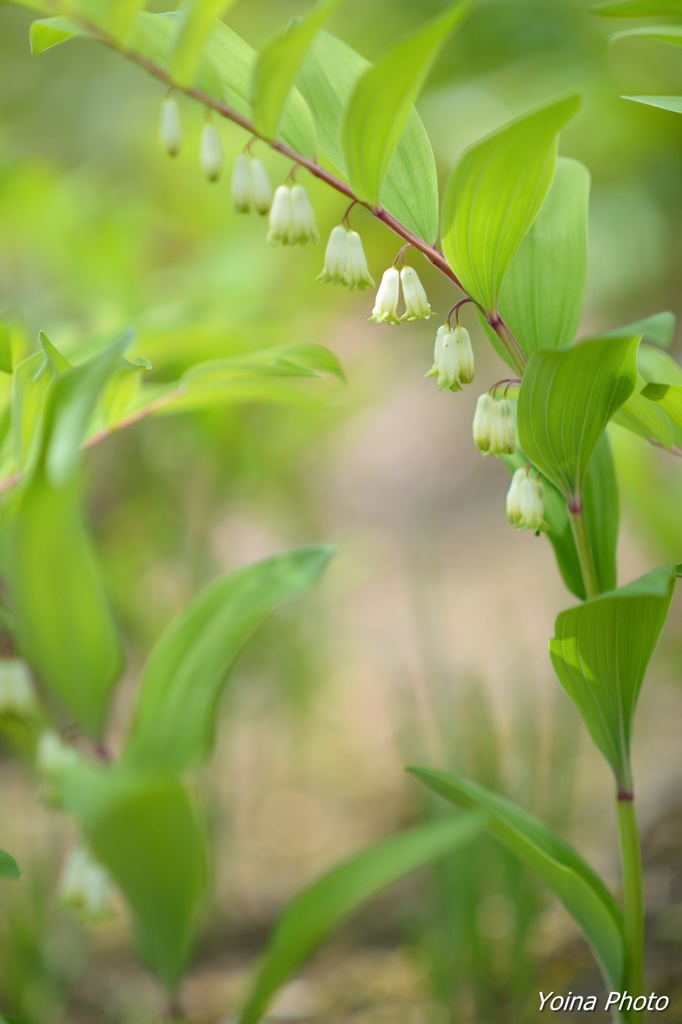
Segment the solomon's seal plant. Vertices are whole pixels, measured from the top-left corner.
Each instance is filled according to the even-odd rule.
[[[369,320],[394,325],[434,316],[417,271],[403,262],[405,249],[443,276],[459,297],[455,327],[448,320],[438,328],[431,371],[446,396],[473,380],[474,358],[469,333],[459,324],[459,306],[471,304],[489,341],[514,374],[479,397],[472,427],[477,450],[503,459],[511,474],[506,516],[517,529],[546,534],[574,603],[558,617],[549,653],[557,676],[613,775],[622,865],[622,893],[614,894],[574,848],[527,811],[474,781],[432,768],[412,767],[415,777],[463,813],[394,838],[346,862],[300,894],[282,914],[240,1013],[240,1024],[256,1024],[278,988],[339,921],[379,890],[486,829],[541,878],[570,913],[594,953],[608,990],[643,996],[643,898],[631,750],[638,695],[670,607],[678,568],[666,564],[625,585],[617,586],[618,493],[606,428],[616,417],[642,438],[672,452],[682,445],[682,369],[649,357],[659,329],[655,320],[575,342],[585,285],[588,172],[578,161],[557,157],[558,136],[580,107],[579,95],[562,95],[516,118],[464,150],[450,176],[440,206],[432,147],[413,105],[443,42],[470,10],[470,2],[455,3],[382,54],[373,66],[322,27],[337,2],[323,0],[257,54],[200,0],[163,16],[148,12],[139,3],[21,0],[42,14],[30,31],[34,53],[80,35],[121,53],[173,90],[161,103],[161,142],[169,155],[179,154],[181,131],[176,95],[182,94],[247,131],[251,140],[232,168],[231,197],[236,212],[269,212],[267,242],[284,247],[318,241],[314,210],[295,174],[304,170],[397,235],[403,248],[382,276]],[[184,407],[218,369],[196,366],[185,378],[127,406],[115,424],[106,422],[101,396],[115,374],[130,370],[125,337],[73,368],[45,342],[40,357],[52,373],[30,451],[16,453],[3,487],[8,493],[3,566],[15,618],[17,647],[50,695],[76,720],[90,748],[87,756],[49,730],[38,741],[37,762],[52,803],[73,816],[100,868],[91,868],[80,853],[68,887],[76,900],[99,907],[104,886],[92,883],[92,870],[104,870],[132,908],[138,950],[164,985],[173,1013],[208,893],[205,829],[186,776],[210,756],[215,736],[215,708],[234,657],[251,630],[273,607],[316,583],[330,554],[326,548],[304,549],[271,559],[219,580],[196,597],[163,634],[145,667],[121,754],[113,759],[106,745],[107,710],[121,669],[121,643],[93,560],[78,501],[79,448],[176,402]],[[220,400],[251,373],[265,389],[274,376],[295,390],[295,377],[341,375],[332,354],[312,345],[222,366]],[[346,229],[347,217],[331,231],[319,280],[361,289],[373,284],[358,233]],[[272,197],[263,166],[249,151],[256,138],[290,161],[293,169]],[[209,179],[219,176],[222,156],[214,124],[205,123],[199,162]],[[36,597],[62,575],[70,586],[57,607]],[[613,1021],[634,1024],[642,1017],[636,1003],[610,1005]],[[183,862],[172,877],[156,870],[160,857],[181,845]]]

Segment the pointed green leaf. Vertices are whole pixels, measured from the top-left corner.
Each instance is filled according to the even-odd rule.
[[[4,851],[0,850],[0,878],[6,878],[15,879],[20,877],[21,873],[15,860],[9,854]]]
[[[527,812],[498,795],[461,777],[426,768],[407,769],[435,792],[457,806],[470,810],[480,810],[491,817],[487,829],[545,882],[564,905],[582,930],[600,965],[608,987],[619,991],[623,980],[624,954],[621,914],[613,898],[601,880],[571,846]]]
[[[651,392],[645,392],[649,384],[679,386],[682,382],[682,369],[668,353],[653,345],[643,344],[639,348],[637,362],[639,371],[634,392],[613,418],[615,423],[630,430],[646,440],[653,441],[667,450],[682,446],[682,427],[665,402],[657,403],[650,399]],[[674,320],[671,314],[667,314],[672,320],[668,330],[660,332],[657,339],[660,343],[669,344]],[[648,322],[642,321],[642,327]]]
[[[8,330],[4,324],[0,322],[0,372],[8,374],[11,374],[13,370],[13,361],[10,335]]]
[[[359,80],[350,99],[343,122],[342,137],[349,182],[358,197],[375,207],[379,202],[381,189],[391,157],[409,113],[424,83],[437,54],[445,39],[470,9],[469,2],[460,2],[387,51]]]
[[[674,385],[651,383],[645,386],[642,392],[643,397],[649,401],[657,404],[669,417],[678,429],[682,429],[682,385]]]
[[[317,4],[304,18],[296,19],[283,34],[277,36],[263,47],[255,67],[253,101],[253,118],[256,129],[267,138],[275,139],[285,105],[296,77],[317,33],[338,5],[340,0],[318,0]]]
[[[347,172],[342,140],[342,129],[344,114],[359,80],[372,65],[341,40],[323,31],[318,34],[304,62],[298,81],[299,86],[313,114],[320,149],[345,177]],[[439,212],[437,175],[432,148],[427,134],[416,110],[412,109],[409,113],[389,163],[381,191],[382,206],[410,230],[429,243],[435,242],[438,231]]]
[[[482,815],[466,815],[439,821],[399,834],[365,850],[328,872],[300,893],[285,907],[271,935],[265,955],[248,995],[246,1004],[238,1019],[238,1024],[257,1024],[275,992],[327,937],[337,927],[357,909],[387,888],[413,872],[475,838],[479,834],[484,820]]]
[[[578,95],[572,95],[516,119],[466,151],[448,182],[444,201],[443,224],[443,247],[446,258],[468,293],[492,316],[496,315],[501,283],[524,237],[541,209],[554,175],[558,131],[577,113],[580,103]]]
[[[502,316],[527,356],[537,349],[570,345],[575,338],[582,308],[587,276],[587,220],[590,180],[588,170],[577,161],[561,158],[557,163],[555,176],[542,208],[523,240],[506,276],[500,292],[500,307]]]
[[[530,357],[519,392],[518,403],[518,425],[520,445],[529,458],[559,489],[567,497],[579,498],[590,458],[609,420],[633,391],[636,378],[636,353],[640,338],[598,338],[569,348],[536,351]]]
[[[37,55],[52,47],[70,39],[79,34],[79,29],[77,24],[69,18],[60,16],[52,18],[37,20],[32,23],[30,29],[30,46],[32,54]]]
[[[676,46],[682,46],[682,26],[672,25],[657,25],[653,26],[639,27],[622,31],[615,34],[611,37],[611,41],[613,42],[627,38],[644,38],[665,43]]]
[[[192,0],[178,25],[172,44],[170,66],[171,77],[181,88],[193,84],[194,74],[203,49],[214,25],[234,0]]]
[[[675,324],[675,315],[668,311],[663,311],[627,325],[606,333],[603,337],[631,337],[637,335],[647,338],[661,346],[668,347],[673,339]],[[642,346],[638,354],[639,359],[646,346]]]
[[[255,629],[281,603],[308,590],[318,582],[332,554],[330,547],[310,547],[275,557],[237,571],[215,582],[197,596],[171,623],[155,647],[144,670],[129,737],[123,756],[126,763],[150,770],[181,772],[207,759],[213,749],[218,704],[235,661]]]
[[[621,98],[649,106],[673,112],[682,113],[682,96],[663,96],[642,95],[638,96],[622,96]]]
[[[636,17],[640,16],[651,17],[682,15],[682,0],[609,0],[609,2],[599,4],[591,8],[591,13],[603,16],[626,17]]]
[[[635,709],[645,672],[665,623],[673,593],[675,578],[675,565],[662,567],[626,586],[599,596],[560,614],[557,620],[554,639],[550,641],[550,653],[555,671],[563,687],[576,705],[596,745],[609,763],[621,788],[631,790],[630,749]]]
[[[138,951],[169,991],[174,992],[194,947],[199,912],[207,894],[208,882],[206,839],[195,809],[179,780],[134,776],[119,769],[105,769],[83,762],[65,771],[60,781],[61,805],[76,816],[95,855],[121,889],[131,907]]]

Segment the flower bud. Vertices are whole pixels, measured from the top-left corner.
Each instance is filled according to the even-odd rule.
[[[324,267],[322,272],[317,276],[316,280],[322,283],[328,283],[347,284],[346,274],[348,249],[348,233],[344,227],[340,225],[332,229],[325,253]]]
[[[80,847],[71,851],[66,862],[59,886],[58,901],[61,906],[70,910],[84,924],[96,924],[112,916],[113,912],[112,897],[112,886],[108,875],[104,868],[94,860],[86,850]]]
[[[211,183],[219,179],[222,168],[223,160],[221,140],[216,126],[210,121],[203,126],[200,142],[200,163],[202,171]]]
[[[254,207],[258,214],[262,215],[266,215],[269,211],[272,200],[272,190],[268,176],[264,166],[259,159],[252,158],[250,161],[250,168],[252,192],[252,199]]]
[[[276,188],[269,213],[269,226],[267,241],[272,245],[290,244],[290,236],[292,224],[291,189],[286,185],[281,185]]]
[[[428,318],[434,314],[431,310],[425,291],[414,268],[405,265],[400,273],[406,310],[400,319],[409,321],[417,319]]]
[[[478,398],[473,424],[473,435],[475,446],[485,455],[492,455],[513,454],[515,447],[515,424],[512,404],[506,399],[499,401],[495,400],[490,394],[486,393]]]
[[[490,394],[487,392],[479,396],[477,403],[473,421],[473,437],[476,448],[484,454],[488,454],[490,446],[493,419],[495,411],[495,401]]]
[[[251,207],[252,195],[252,182],[249,157],[244,152],[235,158],[231,180],[231,196],[233,207],[236,213],[248,213]]]
[[[397,307],[399,299],[400,283],[400,275],[396,268],[390,267],[384,273],[378,291],[370,320],[377,323],[386,322],[392,324],[399,324],[400,320],[397,314]]]
[[[461,390],[460,379],[460,369],[458,349],[455,341],[455,337],[446,324],[440,326],[437,331],[434,349],[434,364],[425,377],[437,376],[438,389],[442,391],[447,390],[457,391]]]
[[[511,484],[506,497],[506,513],[509,522],[520,530],[545,531],[549,529],[544,517],[544,507],[543,486],[540,478],[531,476],[528,467],[516,470],[512,478]]]
[[[34,719],[37,715],[38,709],[37,697],[28,666],[21,659],[9,659],[0,661],[0,719],[12,719],[23,721]]]
[[[367,287],[374,287],[374,280],[370,275],[360,235],[351,229],[347,234],[347,259],[346,272],[347,284],[350,290],[357,288],[362,291]]]
[[[306,192],[303,186],[295,183],[291,189],[291,212],[292,218],[290,236],[290,244],[305,244],[310,241],[316,244],[319,240],[313,210]]]
[[[454,338],[457,350],[459,365],[459,380],[461,384],[468,384],[472,382],[474,378],[474,355],[469,332],[464,328],[457,324],[454,330]]]
[[[179,153],[182,135],[179,109],[175,96],[169,95],[162,102],[161,109],[159,135],[161,145],[170,156],[174,157]]]

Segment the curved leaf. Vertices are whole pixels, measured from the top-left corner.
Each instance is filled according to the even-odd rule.
[[[195,71],[208,36],[217,21],[234,0],[192,0],[178,25],[171,46],[170,71],[172,79],[182,88],[192,84]]]
[[[631,790],[630,749],[635,709],[645,672],[666,621],[675,583],[675,565],[662,567],[626,586],[599,596],[560,614],[556,623],[556,637],[550,641],[550,653],[555,671],[560,682],[577,707],[595,743],[614,771],[619,787]]]
[[[359,853],[325,874],[311,885],[300,892],[284,909],[271,935],[265,955],[248,995],[246,1004],[239,1017],[239,1024],[257,1024],[275,992],[326,938],[337,927],[356,910],[381,892],[407,875],[473,839],[479,834],[484,820],[483,815],[465,815],[425,825],[386,840]]]
[[[304,62],[297,82],[311,110],[315,123],[319,147],[341,173],[346,176],[346,163],[341,136],[344,113],[359,79],[371,66],[368,61],[349,46],[334,36],[322,31],[317,36]],[[430,243],[436,240],[439,217],[438,188],[435,161],[430,141],[416,110],[411,109],[391,158],[381,192],[383,207],[421,238]]]
[[[581,101],[576,94],[542,107],[513,121],[467,150],[449,180],[444,201],[443,224],[443,247],[446,258],[467,291],[491,317],[496,315],[500,288],[506,272],[523,239],[542,206],[553,179],[556,159],[556,143],[558,132],[577,112]]]
[[[682,385],[673,385],[654,383],[649,383],[643,389],[642,394],[645,399],[658,405],[670,418],[678,429],[682,429]]]
[[[577,331],[584,298],[587,275],[587,221],[590,178],[585,166],[574,160],[559,158],[555,176],[542,208],[523,240],[506,276],[500,292],[500,307],[502,315],[526,355],[540,348],[560,347],[572,344]]]
[[[385,52],[362,76],[356,84],[345,113],[342,130],[342,139],[349,182],[358,197],[374,206],[378,204],[389,161],[410,111],[424,83],[438,51],[447,36],[470,9],[468,0],[461,1]]]
[[[13,857],[4,851],[0,850],[0,878],[5,878],[14,879],[19,878],[21,874],[17,864]]]
[[[319,0],[318,4],[304,18],[296,19],[283,34],[276,37],[262,48],[255,68],[253,96],[253,117],[255,128],[267,138],[275,138],[286,102],[298,72],[317,33],[341,0]]]
[[[622,96],[621,98],[649,106],[673,112],[682,113],[682,96],[651,96],[642,95],[638,96]]]
[[[674,25],[656,25],[629,29],[619,32],[610,37],[612,42],[628,38],[644,38],[665,43],[676,46],[682,46],[682,26]]]
[[[639,16],[652,17],[682,15],[682,0],[609,0],[609,2],[598,4],[590,9],[591,13],[603,16],[626,17],[635,17]]]
[[[531,356],[524,374],[518,397],[518,425],[520,445],[529,458],[567,497],[579,498],[589,460],[609,420],[633,391],[636,378],[636,354],[640,338],[596,338],[569,348],[536,351]]]
[[[620,911],[605,885],[573,848],[529,813],[500,796],[463,778],[427,768],[413,767],[407,769],[435,792],[460,808],[481,810],[491,818],[486,829],[509,848],[515,855],[544,881],[564,905],[582,930],[599,963],[608,986],[613,990],[619,990],[623,980],[624,946]]]
[[[329,547],[319,546],[286,553],[229,574],[202,591],[170,624],[153,650],[143,673],[129,737],[123,755],[123,762],[146,770],[180,773],[206,760],[213,749],[218,703],[234,663],[257,626],[281,603],[308,590],[318,582],[333,552]]]

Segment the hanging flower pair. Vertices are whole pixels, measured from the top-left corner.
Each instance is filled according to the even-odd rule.
[[[369,320],[378,323],[398,324],[406,320],[426,319],[436,314],[431,309],[424,289],[415,270],[411,267],[405,265],[400,272],[393,265],[384,272],[377,294],[375,304]],[[401,284],[405,305],[405,312],[398,317],[397,309],[400,298]]]
[[[374,286],[374,281],[370,275],[360,235],[355,231],[348,229],[343,225],[338,225],[332,229],[326,250],[323,270],[316,278],[317,282],[341,284],[352,290],[356,288],[360,290]]]

